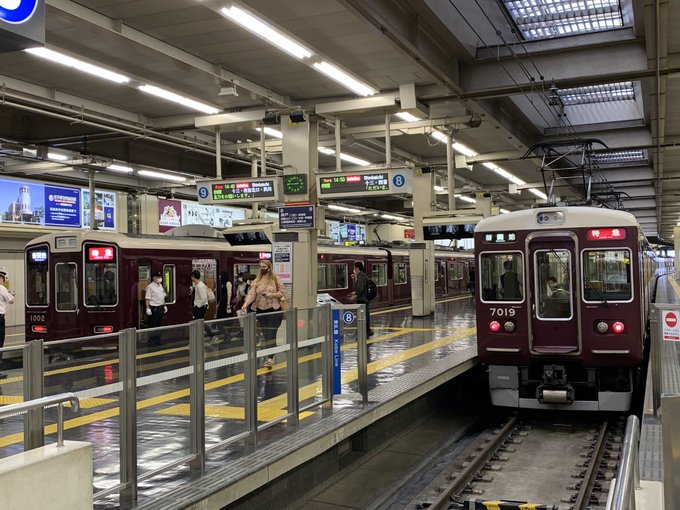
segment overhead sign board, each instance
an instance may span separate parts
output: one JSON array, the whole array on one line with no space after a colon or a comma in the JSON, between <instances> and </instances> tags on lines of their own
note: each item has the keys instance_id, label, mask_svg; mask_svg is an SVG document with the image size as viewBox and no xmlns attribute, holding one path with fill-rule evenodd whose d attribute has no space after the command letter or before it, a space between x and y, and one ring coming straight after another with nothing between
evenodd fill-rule
<instances>
[{"instance_id":1,"label":"overhead sign board","mask_svg":"<svg viewBox=\"0 0 680 510\"><path fill-rule=\"evenodd\" d=\"M293 207L283 207L279 208L279 227L282 229L311 229L315 227L315 206L295 206Z\"/></svg>"},{"instance_id":2,"label":"overhead sign board","mask_svg":"<svg viewBox=\"0 0 680 510\"><path fill-rule=\"evenodd\" d=\"M363 172L322 174L317 176L318 193L320 197L329 198L334 198L381 195L408 194L412 193L411 169L389 170Z\"/></svg>"},{"instance_id":3,"label":"overhead sign board","mask_svg":"<svg viewBox=\"0 0 680 510\"><path fill-rule=\"evenodd\" d=\"M45 39L45 0L6 0L0 2L0 52L15 51L44 45Z\"/></svg>"},{"instance_id":4,"label":"overhead sign board","mask_svg":"<svg viewBox=\"0 0 680 510\"><path fill-rule=\"evenodd\" d=\"M197 193L199 203L206 204L240 204L256 202L274 202L278 201L278 182L276 177L263 177L261 178L253 178L233 179L214 181L204 181L197 183Z\"/></svg>"}]
</instances>

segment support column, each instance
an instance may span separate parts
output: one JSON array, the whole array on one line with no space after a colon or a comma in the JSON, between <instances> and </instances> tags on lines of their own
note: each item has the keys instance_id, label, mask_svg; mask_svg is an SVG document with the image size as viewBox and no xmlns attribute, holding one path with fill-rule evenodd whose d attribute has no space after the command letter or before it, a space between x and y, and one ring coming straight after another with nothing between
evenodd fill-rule
<instances>
[{"instance_id":1,"label":"support column","mask_svg":"<svg viewBox=\"0 0 680 510\"><path fill-rule=\"evenodd\" d=\"M318 123L310 120L298 123L291 122L288 114L281 117L282 142L284 174L306 174L308 178L310 205L317 205L318 198L316 186L315 172L318 168ZM300 240L305 238L306 242L294 243L293 263L292 267L294 276L290 286L287 290L292 298L292 305L297 308L316 308L317 288L317 252L318 230L324 226L317 224L315 229L301 233Z\"/></svg>"},{"instance_id":2,"label":"support column","mask_svg":"<svg viewBox=\"0 0 680 510\"><path fill-rule=\"evenodd\" d=\"M423 231L423 217L429 214L432 210L432 206L434 199L432 173L423 173L421 168L414 168L413 173L413 208L415 235L416 242L424 242Z\"/></svg>"},{"instance_id":3,"label":"support column","mask_svg":"<svg viewBox=\"0 0 680 510\"><path fill-rule=\"evenodd\" d=\"M215 141L216 139L215 147L216 151L215 155L216 159L216 179L222 179L222 168L221 145L221 128L219 125L215 127Z\"/></svg>"},{"instance_id":4,"label":"support column","mask_svg":"<svg viewBox=\"0 0 680 510\"><path fill-rule=\"evenodd\" d=\"M453 142L452 134L448 133L446 139L447 174L448 200L448 208L451 212L456 209L455 196L455 173L456 163L453 154L452 144Z\"/></svg>"}]
</instances>

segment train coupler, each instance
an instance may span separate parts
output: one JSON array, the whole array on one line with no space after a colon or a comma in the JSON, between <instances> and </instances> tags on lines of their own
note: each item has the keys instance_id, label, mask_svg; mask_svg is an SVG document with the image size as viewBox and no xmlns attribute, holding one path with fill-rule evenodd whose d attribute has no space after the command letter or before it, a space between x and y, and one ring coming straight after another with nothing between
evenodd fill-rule
<instances>
[{"instance_id":1,"label":"train coupler","mask_svg":"<svg viewBox=\"0 0 680 510\"><path fill-rule=\"evenodd\" d=\"M536 388L536 398L542 404L573 404L575 395L574 389L567 381L567 376L566 369L562 366L552 365L544 366L543 372L542 383Z\"/></svg>"}]
</instances>

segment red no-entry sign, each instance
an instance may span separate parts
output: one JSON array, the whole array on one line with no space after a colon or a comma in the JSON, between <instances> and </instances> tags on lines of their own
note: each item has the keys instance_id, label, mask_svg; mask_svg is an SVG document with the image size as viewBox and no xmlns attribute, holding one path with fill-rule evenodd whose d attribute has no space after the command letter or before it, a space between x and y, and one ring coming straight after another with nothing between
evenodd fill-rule
<instances>
[{"instance_id":1,"label":"red no-entry sign","mask_svg":"<svg viewBox=\"0 0 680 510\"><path fill-rule=\"evenodd\" d=\"M678 322L678 317L672 312L668 312L665 317L665 321L668 327L672 328L676 326Z\"/></svg>"},{"instance_id":2,"label":"red no-entry sign","mask_svg":"<svg viewBox=\"0 0 680 510\"><path fill-rule=\"evenodd\" d=\"M680 324L678 318L680 314L680 310L662 310L662 336L664 341L680 341Z\"/></svg>"}]
</instances>

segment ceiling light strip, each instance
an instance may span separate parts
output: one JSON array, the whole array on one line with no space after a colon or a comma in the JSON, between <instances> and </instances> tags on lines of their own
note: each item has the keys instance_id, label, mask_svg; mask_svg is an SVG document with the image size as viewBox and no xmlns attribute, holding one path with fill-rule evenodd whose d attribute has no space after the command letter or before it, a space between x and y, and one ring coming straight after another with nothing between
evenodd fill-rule
<instances>
[{"instance_id":1,"label":"ceiling light strip","mask_svg":"<svg viewBox=\"0 0 680 510\"><path fill-rule=\"evenodd\" d=\"M141 91L188 107L207 114L217 114L220 110L214 107L177 94L173 92L154 86L145 84L138 87Z\"/></svg>"},{"instance_id":2,"label":"ceiling light strip","mask_svg":"<svg viewBox=\"0 0 680 510\"><path fill-rule=\"evenodd\" d=\"M130 78L118 73L109 70L99 66L91 64L56 51L41 47L31 48L23 50L26 52L58 64L62 65L87 73L91 75L121 84L130 82Z\"/></svg>"},{"instance_id":3,"label":"ceiling light strip","mask_svg":"<svg viewBox=\"0 0 680 510\"><path fill-rule=\"evenodd\" d=\"M183 182L187 180L185 177L173 174L168 174L154 171L146 170L139 170L136 174L140 176L163 180L167 180L177 182Z\"/></svg>"},{"instance_id":4,"label":"ceiling light strip","mask_svg":"<svg viewBox=\"0 0 680 510\"><path fill-rule=\"evenodd\" d=\"M364 97L373 95L378 92L368 85L356 79L336 66L326 61L316 62L312 66L318 71L339 83L350 90Z\"/></svg>"}]
</instances>

